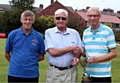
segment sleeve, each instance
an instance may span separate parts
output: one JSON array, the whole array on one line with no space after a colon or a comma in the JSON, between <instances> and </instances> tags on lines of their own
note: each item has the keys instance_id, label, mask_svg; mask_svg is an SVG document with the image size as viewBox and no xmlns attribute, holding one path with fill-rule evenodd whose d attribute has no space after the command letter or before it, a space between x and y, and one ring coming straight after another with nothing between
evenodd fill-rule
<instances>
[{"instance_id":1,"label":"sleeve","mask_svg":"<svg viewBox=\"0 0 120 83\"><path fill-rule=\"evenodd\" d=\"M77 31L77 41L80 48L82 48L82 43L81 38L79 33Z\"/></svg>"},{"instance_id":2,"label":"sleeve","mask_svg":"<svg viewBox=\"0 0 120 83\"><path fill-rule=\"evenodd\" d=\"M53 47L54 49L54 45L51 38L51 34L49 30L46 30L45 33L45 49L47 52L48 48L52 48Z\"/></svg>"},{"instance_id":3,"label":"sleeve","mask_svg":"<svg viewBox=\"0 0 120 83\"><path fill-rule=\"evenodd\" d=\"M13 38L12 37L13 33L9 33L7 40L6 38L5 50L6 52L10 52L12 49L12 44Z\"/></svg>"},{"instance_id":4,"label":"sleeve","mask_svg":"<svg viewBox=\"0 0 120 83\"><path fill-rule=\"evenodd\" d=\"M83 31L82 43L82 48L84 49L85 48L84 37L84 33Z\"/></svg>"},{"instance_id":5,"label":"sleeve","mask_svg":"<svg viewBox=\"0 0 120 83\"><path fill-rule=\"evenodd\" d=\"M108 45L109 49L116 48L116 43L114 34L112 30L109 30L108 37L107 36Z\"/></svg>"},{"instance_id":6,"label":"sleeve","mask_svg":"<svg viewBox=\"0 0 120 83\"><path fill-rule=\"evenodd\" d=\"M40 43L40 48L39 53L40 55L44 55L46 53L45 50L45 46L43 36L41 34Z\"/></svg>"}]
</instances>

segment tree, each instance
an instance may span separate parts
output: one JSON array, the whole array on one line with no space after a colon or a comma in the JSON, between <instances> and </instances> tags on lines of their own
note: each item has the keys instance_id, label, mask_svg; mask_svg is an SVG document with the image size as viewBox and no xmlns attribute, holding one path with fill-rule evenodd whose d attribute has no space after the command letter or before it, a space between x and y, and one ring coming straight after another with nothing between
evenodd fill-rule
<instances>
[{"instance_id":1,"label":"tree","mask_svg":"<svg viewBox=\"0 0 120 83\"><path fill-rule=\"evenodd\" d=\"M67 27L73 28L74 29L78 31L82 39L83 31L85 30L79 27L79 23L77 19L75 18L70 18L72 19L68 22Z\"/></svg>"},{"instance_id":2,"label":"tree","mask_svg":"<svg viewBox=\"0 0 120 83\"><path fill-rule=\"evenodd\" d=\"M112 23L104 23L105 25L112 28Z\"/></svg>"},{"instance_id":3,"label":"tree","mask_svg":"<svg viewBox=\"0 0 120 83\"><path fill-rule=\"evenodd\" d=\"M0 32L4 32L2 25L4 21L3 20L3 12L0 12Z\"/></svg>"},{"instance_id":4,"label":"tree","mask_svg":"<svg viewBox=\"0 0 120 83\"><path fill-rule=\"evenodd\" d=\"M15 29L19 28L21 26L20 17L21 13L25 10L27 9L28 10L33 10L33 6L31 5L33 5L35 0L11 0L10 3L10 4L12 8L11 10L7 11L5 11L2 15L2 17L0 14L0 23L3 23L1 24L0 25L0 31L1 29L3 33L4 31L8 36L9 32L10 32ZM3 21L4 19L4 23Z\"/></svg>"},{"instance_id":5,"label":"tree","mask_svg":"<svg viewBox=\"0 0 120 83\"><path fill-rule=\"evenodd\" d=\"M33 7L35 0L11 0L10 3L12 8L14 9L18 9L27 10L25 9L33 10L34 7Z\"/></svg>"},{"instance_id":6,"label":"tree","mask_svg":"<svg viewBox=\"0 0 120 83\"><path fill-rule=\"evenodd\" d=\"M47 29L55 26L53 18L53 16L42 16L38 18L36 18L36 20L34 24L34 28L38 31L44 34L45 30Z\"/></svg>"},{"instance_id":7,"label":"tree","mask_svg":"<svg viewBox=\"0 0 120 83\"><path fill-rule=\"evenodd\" d=\"M5 32L8 36L9 32L10 32L15 29L19 28L21 25L20 20L20 16L23 11L19 9L20 10L15 10L17 11L13 10L6 11L3 13L2 20L4 20L4 22L2 24L4 33Z\"/></svg>"}]
</instances>

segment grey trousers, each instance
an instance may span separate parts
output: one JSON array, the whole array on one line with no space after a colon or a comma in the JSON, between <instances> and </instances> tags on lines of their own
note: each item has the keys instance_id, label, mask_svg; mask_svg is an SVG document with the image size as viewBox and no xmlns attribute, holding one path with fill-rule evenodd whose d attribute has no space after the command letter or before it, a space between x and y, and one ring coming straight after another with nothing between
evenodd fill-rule
<instances>
[{"instance_id":1,"label":"grey trousers","mask_svg":"<svg viewBox=\"0 0 120 83\"><path fill-rule=\"evenodd\" d=\"M64 70L60 70L56 68L49 66L48 71L47 69L47 74L46 83L77 83L78 71L76 66L73 66L72 68Z\"/></svg>"}]
</instances>

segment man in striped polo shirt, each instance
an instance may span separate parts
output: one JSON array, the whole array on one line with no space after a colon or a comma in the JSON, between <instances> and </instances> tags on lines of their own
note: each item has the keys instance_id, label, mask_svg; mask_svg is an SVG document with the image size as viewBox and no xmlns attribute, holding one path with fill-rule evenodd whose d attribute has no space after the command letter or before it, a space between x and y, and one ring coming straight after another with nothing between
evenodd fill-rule
<instances>
[{"instance_id":1,"label":"man in striped polo shirt","mask_svg":"<svg viewBox=\"0 0 120 83\"><path fill-rule=\"evenodd\" d=\"M90 25L90 27L85 30L84 29L83 36L83 48L84 48L86 52L87 64L85 70L85 71L89 76L90 74L91 80L91 82L89 83L110 83L112 82L111 77L111 59L115 58L117 56L116 51L116 44L114 34L111 28L107 26L106 26L99 22L99 21L101 17L101 15L99 9L95 7L92 7L88 9L87 14L88 21Z\"/></svg>"}]
</instances>

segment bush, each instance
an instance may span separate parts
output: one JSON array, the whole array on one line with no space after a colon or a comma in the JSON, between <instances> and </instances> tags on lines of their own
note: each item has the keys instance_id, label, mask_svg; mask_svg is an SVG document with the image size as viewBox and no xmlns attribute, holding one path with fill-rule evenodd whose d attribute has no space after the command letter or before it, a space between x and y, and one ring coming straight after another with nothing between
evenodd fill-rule
<instances>
[{"instance_id":1,"label":"bush","mask_svg":"<svg viewBox=\"0 0 120 83\"><path fill-rule=\"evenodd\" d=\"M120 43L120 31L116 31L114 30L115 37L116 41L119 41Z\"/></svg>"}]
</instances>

